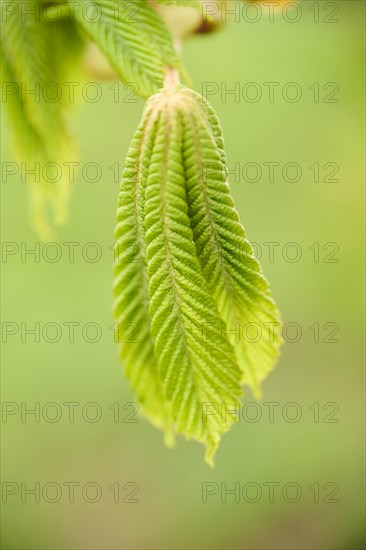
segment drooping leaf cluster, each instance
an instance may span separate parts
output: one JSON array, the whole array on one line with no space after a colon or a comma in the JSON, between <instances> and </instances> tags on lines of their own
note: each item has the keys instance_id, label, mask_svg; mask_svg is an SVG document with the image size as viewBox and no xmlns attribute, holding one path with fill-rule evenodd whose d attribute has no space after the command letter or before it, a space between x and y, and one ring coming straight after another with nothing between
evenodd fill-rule
<instances>
[{"instance_id":1,"label":"drooping leaf cluster","mask_svg":"<svg viewBox=\"0 0 366 550\"><path fill-rule=\"evenodd\" d=\"M213 109L199 95L185 87L163 90L148 101L140 126L132 142L123 173L118 205L116 236L118 254L115 271L115 315L120 328L121 356L137 398L147 416L164 429L169 438L175 431L204 443L207 449L206 458L211 463L221 435L234 422L242 385L246 384L259 394L261 380L265 378L276 360L280 343L280 324L278 312L270 294L269 287L249 244L230 195L221 128ZM135 338L130 340L124 336L128 327L133 327Z\"/></svg>"}]
</instances>

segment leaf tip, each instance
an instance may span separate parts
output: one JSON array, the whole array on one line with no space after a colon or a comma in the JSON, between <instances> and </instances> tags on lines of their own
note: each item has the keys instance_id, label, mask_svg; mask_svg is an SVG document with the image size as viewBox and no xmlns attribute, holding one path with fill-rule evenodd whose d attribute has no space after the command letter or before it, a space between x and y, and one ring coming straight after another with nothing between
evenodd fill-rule
<instances>
[{"instance_id":1,"label":"leaf tip","mask_svg":"<svg viewBox=\"0 0 366 550\"><path fill-rule=\"evenodd\" d=\"M212 468L216 467L215 466L214 459L218 446L217 444L213 446L211 445L206 447L205 458L205 462Z\"/></svg>"}]
</instances>

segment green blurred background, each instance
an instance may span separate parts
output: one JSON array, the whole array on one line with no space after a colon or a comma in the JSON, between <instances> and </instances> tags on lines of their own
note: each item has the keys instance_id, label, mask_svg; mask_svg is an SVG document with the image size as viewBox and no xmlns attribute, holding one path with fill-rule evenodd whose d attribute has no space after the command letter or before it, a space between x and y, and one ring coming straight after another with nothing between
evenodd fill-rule
<instances>
[{"instance_id":1,"label":"green blurred background","mask_svg":"<svg viewBox=\"0 0 366 550\"><path fill-rule=\"evenodd\" d=\"M13 402L20 412L3 417L2 481L18 489L15 495L3 496L3 549L60 548L69 549L169 548L184 549L360 549L364 547L363 524L364 379L363 374L363 205L364 89L363 85L364 2L352 1L318 3L320 23L314 23L313 2L301 2L302 16L298 23L289 23L280 13L272 24L264 11L257 24L230 19L221 32L191 38L184 47L184 61L199 91L207 81L229 89L252 81L259 84L264 95L256 104L218 93L208 96L223 123L230 170L250 162L259 164L264 172L257 183L231 174L231 189L249 237L262 251L262 264L286 323L298 323L303 333L297 342L285 344L277 367L265 383L262 403L247 408L239 423L224 437L213 470L204 463L202 446L180 439L175 449L165 448L162 435L142 419L133 423L132 395L117 357L117 347L113 341L112 293L113 233L118 188L111 165L123 162L144 103L115 103L109 82L102 84L103 96L97 103L81 102L75 122L82 146L82 163L99 162L103 176L97 183L86 182L79 171L73 193L69 223L59 230L56 238L63 252L59 262L35 261L30 255L24 263L19 252L3 263L2 321L16 323L20 330L3 345L2 397L7 411ZM29 226L25 186L17 175L2 184L2 240L34 248L37 238ZM31 335L21 342L21 322L29 328L35 324L57 323L64 328L59 342L35 341ZM29 414L22 423L21 409L56 402L63 416L54 424L41 415L39 423ZM284 102L281 92L287 82L298 82L303 96L297 103ZM82 259L81 248L92 241L101 246L102 256L95 264ZM290 183L280 173L287 162L297 162L303 171L300 181ZM85 342L80 328L93 321L103 330L98 343ZM97 503L86 502L81 489L90 482L97 483L103 493ZM303 257L294 263L282 256L289 242L297 242ZM53 482L63 489L60 500L51 504L55 488L42 497L43 484ZM329 81L338 84L337 102L324 102L331 89L322 89ZM93 417L95 409L83 405L96 402L102 415L98 422L87 422L80 411ZM281 163L274 182L270 183L264 162ZM7 125L2 126L3 161L13 160L7 146ZM77 242L74 264L69 262L65 242ZM23 492L40 482L40 502ZM323 181L331 171L327 162L340 166L334 182ZM271 104L265 82L280 82ZM78 402L73 423L69 422L66 402ZM139 485L135 503L123 502L133 489L129 482ZM79 323L71 344L64 323ZM74 503L69 503L67 482L76 482ZM316 103L310 86L319 81L321 99ZM223 492L238 483L240 500ZM277 402L273 423L269 418L267 402ZM209 482L213 494L202 500L203 484ZM314 182L313 163L320 164L320 183ZM269 258L267 242L276 242L274 261ZM277 483L272 503L268 495L268 482ZM110 487L118 483L121 490L118 504ZM323 21L338 6L334 24ZM119 422L109 407L118 402ZM326 249L327 243L336 243L340 250L330 257L334 245ZM319 323L319 343L314 336L314 323ZM90 485L86 497L93 500L95 491ZM244 402L251 403L255 400L248 390ZM294 498L295 487L301 487L301 498ZM287 421L301 411L299 422ZM290 326L287 339L296 339ZM313 254L319 245L319 261ZM332 336L333 324L340 329ZM50 418L57 409L48 408ZM263 496L255 498L259 486ZM319 486L319 499L313 496ZM319 407L319 419L313 416Z\"/></svg>"}]
</instances>

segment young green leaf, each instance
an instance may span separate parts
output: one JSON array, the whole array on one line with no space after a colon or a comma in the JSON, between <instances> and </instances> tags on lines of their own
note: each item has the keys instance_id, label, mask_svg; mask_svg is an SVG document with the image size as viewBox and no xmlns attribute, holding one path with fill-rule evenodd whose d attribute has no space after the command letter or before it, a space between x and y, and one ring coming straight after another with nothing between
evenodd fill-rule
<instances>
[{"instance_id":1,"label":"young green leaf","mask_svg":"<svg viewBox=\"0 0 366 550\"><path fill-rule=\"evenodd\" d=\"M3 18L1 24L2 37L1 60L1 72L7 112L12 129L15 153L20 160L26 162L26 169L38 172L31 181L31 213L33 225L38 234L45 239L50 237L51 231L47 213L49 206L53 210L55 223L61 223L65 220L70 184L68 174L62 163L75 160L77 150L73 134L70 129L67 110L69 102L62 84L72 79L72 72L81 47L81 41L70 21L48 22L41 17L41 3L31 1L26 4L19 2L18 8L7 14L7 19ZM23 11L25 7L36 15L25 17Z\"/></svg>"},{"instance_id":2,"label":"young green leaf","mask_svg":"<svg viewBox=\"0 0 366 550\"><path fill-rule=\"evenodd\" d=\"M271 296L269 286L262 273L259 263L254 256L230 194L227 178L226 158L221 127L217 117L210 105L199 94L184 88L181 92L190 108L184 109L184 159L187 193L192 230L202 271L218 306L220 313L232 335L231 339L240 365L243 372L243 383L249 385L256 395L260 395L260 385L274 365L281 342L281 323L279 313Z\"/></svg>"},{"instance_id":3,"label":"young green leaf","mask_svg":"<svg viewBox=\"0 0 366 550\"><path fill-rule=\"evenodd\" d=\"M118 203L117 220L115 233L116 243L114 290L116 296L114 310L118 328L121 358L132 387L143 412L153 423L165 431L167 440L172 440L172 422L169 404L165 402L163 386L158 373L158 365L154 353L154 341L151 334L151 322L149 312L148 286L145 239L144 216L145 189L148 170L147 163L155 135L155 124L151 122L151 113L147 108L132 143L124 167Z\"/></svg>"},{"instance_id":4,"label":"young green leaf","mask_svg":"<svg viewBox=\"0 0 366 550\"><path fill-rule=\"evenodd\" d=\"M83 3L79 3L74 11L77 21L92 40L96 43L115 69L124 82L134 82L138 87L138 93L143 97L148 97L156 92L163 84L166 66L178 69L184 74L180 61L175 51L172 38L167 27L161 18L146 0L131 0L125 4L120 2L115 3L108 0L96 0L92 5L86 18ZM95 18L92 12L93 8L95 13Z\"/></svg>"}]
</instances>

